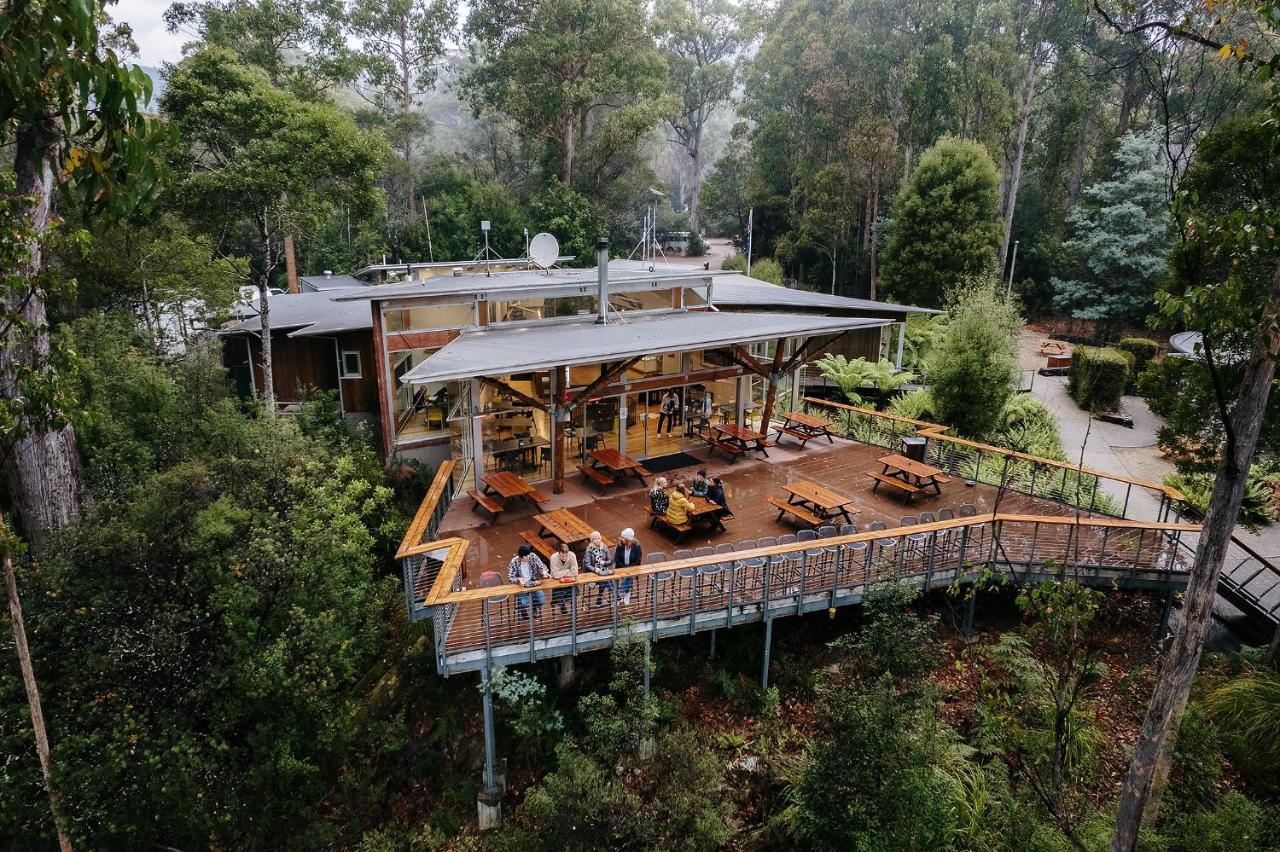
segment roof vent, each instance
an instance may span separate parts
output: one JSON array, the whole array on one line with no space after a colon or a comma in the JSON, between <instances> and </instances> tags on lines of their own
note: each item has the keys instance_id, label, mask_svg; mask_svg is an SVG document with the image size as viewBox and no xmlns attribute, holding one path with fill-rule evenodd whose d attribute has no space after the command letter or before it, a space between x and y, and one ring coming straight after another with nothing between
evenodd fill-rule
<instances>
[{"instance_id":1,"label":"roof vent","mask_svg":"<svg viewBox=\"0 0 1280 852\"><path fill-rule=\"evenodd\" d=\"M463 274L463 268L460 266L453 266L452 269L452 273L454 277L461 277Z\"/></svg>"}]
</instances>

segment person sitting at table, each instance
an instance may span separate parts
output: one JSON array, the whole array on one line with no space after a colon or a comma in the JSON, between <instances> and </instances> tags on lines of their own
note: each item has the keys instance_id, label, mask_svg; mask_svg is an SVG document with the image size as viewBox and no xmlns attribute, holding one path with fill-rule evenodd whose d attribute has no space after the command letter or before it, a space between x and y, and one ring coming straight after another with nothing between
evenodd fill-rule
<instances>
[{"instance_id":1,"label":"person sitting at table","mask_svg":"<svg viewBox=\"0 0 1280 852\"><path fill-rule=\"evenodd\" d=\"M665 515L669 501L668 489L669 487L667 478L660 476L655 479L653 487L649 491L649 498L651 510L651 514L655 517Z\"/></svg>"},{"instance_id":2,"label":"person sitting at table","mask_svg":"<svg viewBox=\"0 0 1280 852\"><path fill-rule=\"evenodd\" d=\"M571 550L567 543L561 542L558 549L550 558L550 574L553 580L560 581L576 578L579 570L577 557ZM558 607L561 614L568 614L568 604L577 588L566 583L565 587L552 589L552 605Z\"/></svg>"},{"instance_id":3,"label":"person sitting at table","mask_svg":"<svg viewBox=\"0 0 1280 852\"><path fill-rule=\"evenodd\" d=\"M688 498L688 493L685 485L681 483L676 485L675 489L670 494L670 500L666 514L667 521L674 525L687 523L689 518L689 511L693 508L693 504Z\"/></svg>"},{"instance_id":4,"label":"person sitting at table","mask_svg":"<svg viewBox=\"0 0 1280 852\"><path fill-rule=\"evenodd\" d=\"M641 565L642 549L635 537L634 529L628 527L621 531L619 541L615 549L614 558L614 565L619 568L623 568ZM629 576L621 581L619 589L621 593L623 606L629 606L633 581Z\"/></svg>"},{"instance_id":5,"label":"person sitting at table","mask_svg":"<svg viewBox=\"0 0 1280 852\"><path fill-rule=\"evenodd\" d=\"M719 513L720 517L732 517L733 513L727 504L727 499L723 482L720 476L715 476L711 478L711 485L707 494L707 499L721 507Z\"/></svg>"},{"instance_id":6,"label":"person sitting at table","mask_svg":"<svg viewBox=\"0 0 1280 852\"><path fill-rule=\"evenodd\" d=\"M612 572L612 558L610 553L603 543L601 534L597 531L592 531L585 549L582 565L583 569L602 576L606 576ZM597 591L595 605L600 607L606 588L611 592L611 583L602 582L597 584Z\"/></svg>"},{"instance_id":7,"label":"person sitting at table","mask_svg":"<svg viewBox=\"0 0 1280 852\"><path fill-rule=\"evenodd\" d=\"M548 575L548 569L538 556L534 554L530 545L520 545L516 556L510 562L508 568L508 583L528 588L535 586ZM533 617L536 621L545 602L545 595L540 589L529 593L517 594L516 599L517 610L522 621L528 618L528 605L532 597Z\"/></svg>"},{"instance_id":8,"label":"person sitting at table","mask_svg":"<svg viewBox=\"0 0 1280 852\"><path fill-rule=\"evenodd\" d=\"M706 498L711 484L707 469L704 468L697 471L697 475L690 484L690 492L692 496Z\"/></svg>"}]
</instances>

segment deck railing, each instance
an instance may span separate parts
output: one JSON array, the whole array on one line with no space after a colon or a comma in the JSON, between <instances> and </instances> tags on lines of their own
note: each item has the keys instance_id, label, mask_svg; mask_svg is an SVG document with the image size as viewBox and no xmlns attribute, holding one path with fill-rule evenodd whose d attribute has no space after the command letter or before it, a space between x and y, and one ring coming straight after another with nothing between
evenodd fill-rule
<instances>
[{"instance_id":1,"label":"deck railing","mask_svg":"<svg viewBox=\"0 0 1280 852\"><path fill-rule=\"evenodd\" d=\"M642 630L657 638L858 603L874 584L892 579L926 589L971 582L988 570L1025 582L1066 576L1093 585L1169 589L1185 586L1188 563L1178 545L1181 535L1198 531L1198 525L1128 521L1122 519L994 514L855 534L796 540L760 548L750 539L735 549L623 569L605 578L583 574L572 585L546 581L533 590L514 586L464 589L458 580L462 558L448 559L423 603L435 612L437 662L442 673L571 654L611 644L620 629ZM623 584L630 584L630 605L622 604ZM539 592L545 599L537 608L531 596Z\"/></svg>"},{"instance_id":2,"label":"deck railing","mask_svg":"<svg viewBox=\"0 0 1280 852\"><path fill-rule=\"evenodd\" d=\"M1150 520L1180 519L1176 509L1184 495L1169 486L1110 473L1058 460L1045 458L948 435L947 427L832 401L804 397L805 407L830 419L846 437L895 451L901 450L903 437L912 436L927 438L925 461L957 477L997 486L1110 517L1131 518L1142 514ZM1140 494L1150 498L1146 502L1135 498Z\"/></svg>"},{"instance_id":3,"label":"deck railing","mask_svg":"<svg viewBox=\"0 0 1280 852\"><path fill-rule=\"evenodd\" d=\"M436 471L428 490L400 544L395 558L400 561L404 578L407 609L412 621L418 621L430 615L420 603L434 583L445 560L449 558L458 540L436 541L441 521L447 512L455 492L454 472L457 462L451 459L443 461ZM465 551L466 542L462 542L461 548Z\"/></svg>"},{"instance_id":4,"label":"deck railing","mask_svg":"<svg viewBox=\"0 0 1280 852\"><path fill-rule=\"evenodd\" d=\"M1233 535L1231 540L1219 583L1219 594L1250 617L1254 623L1266 627L1258 633L1268 638L1280 622L1280 567Z\"/></svg>"}]
</instances>

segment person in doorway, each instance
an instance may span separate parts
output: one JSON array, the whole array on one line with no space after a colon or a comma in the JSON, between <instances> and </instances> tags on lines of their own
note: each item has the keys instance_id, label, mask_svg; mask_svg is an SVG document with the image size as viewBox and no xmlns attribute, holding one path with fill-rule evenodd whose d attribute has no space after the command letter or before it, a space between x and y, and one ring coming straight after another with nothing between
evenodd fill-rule
<instances>
[{"instance_id":1,"label":"person in doorway","mask_svg":"<svg viewBox=\"0 0 1280 852\"><path fill-rule=\"evenodd\" d=\"M536 587L542 579L548 576L548 569L538 556L533 553L530 545L521 545L516 555L510 562L508 568L508 582L528 589ZM521 619L525 620L529 618L528 608L532 601L533 618L536 620L545 601L545 594L539 590L516 595L517 610Z\"/></svg>"},{"instance_id":2,"label":"person in doorway","mask_svg":"<svg viewBox=\"0 0 1280 852\"><path fill-rule=\"evenodd\" d=\"M619 568L637 566L641 564L642 552L641 546L635 537L634 529L628 527L621 531L619 541L615 549L614 558L614 565ZM627 607L630 602L633 580L629 577L622 580L619 586L622 604Z\"/></svg>"},{"instance_id":3,"label":"person in doorway","mask_svg":"<svg viewBox=\"0 0 1280 852\"><path fill-rule=\"evenodd\" d=\"M576 591L576 587L566 582L575 579L579 571L578 561L576 556L570 549L568 544L562 542L557 551L550 557L550 574L552 579L567 584L563 588L554 588L552 592L552 605L558 607L561 614L568 614L568 606Z\"/></svg>"},{"instance_id":4,"label":"person in doorway","mask_svg":"<svg viewBox=\"0 0 1280 852\"><path fill-rule=\"evenodd\" d=\"M666 437L672 437L672 430L678 422L679 406L679 398L673 389L668 389L663 395L660 402L659 417L656 433L660 435L664 433L664 423Z\"/></svg>"},{"instance_id":5,"label":"person in doorway","mask_svg":"<svg viewBox=\"0 0 1280 852\"><path fill-rule=\"evenodd\" d=\"M697 471L697 475L690 484L689 492L692 496L706 498L711 485L711 480L706 469L704 468Z\"/></svg>"},{"instance_id":6,"label":"person in doorway","mask_svg":"<svg viewBox=\"0 0 1280 852\"><path fill-rule=\"evenodd\" d=\"M665 516L669 500L668 490L669 486L667 479L660 476L655 479L653 487L649 491L649 498L652 517Z\"/></svg>"}]
</instances>

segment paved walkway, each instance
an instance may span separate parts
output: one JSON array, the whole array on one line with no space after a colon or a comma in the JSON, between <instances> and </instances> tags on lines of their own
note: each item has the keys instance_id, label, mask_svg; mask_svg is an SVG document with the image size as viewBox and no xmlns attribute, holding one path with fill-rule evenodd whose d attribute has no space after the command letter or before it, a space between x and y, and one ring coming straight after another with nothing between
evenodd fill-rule
<instances>
[{"instance_id":1,"label":"paved walkway","mask_svg":"<svg viewBox=\"0 0 1280 852\"><path fill-rule=\"evenodd\" d=\"M1156 482L1175 471L1174 465L1163 456L1156 445L1156 432L1163 421L1148 408L1142 397L1128 396L1124 398L1125 409L1135 422L1131 430L1114 424L1092 421L1066 393L1066 377L1046 377L1035 374L1032 393L1057 415L1064 450L1071 461L1079 461L1083 447L1084 465L1108 472ZM1280 563L1280 523L1254 534L1239 526L1235 531L1236 537L1264 557ZM1039 345L1047 335L1024 330L1019 339L1020 365L1023 370L1035 370L1045 364L1045 358L1039 352ZM1241 616L1237 610L1219 598L1215 612L1227 624ZM1234 644L1228 636L1218 635L1211 640L1214 645L1224 647ZM1147 518L1150 507L1143 505L1142 516Z\"/></svg>"}]
</instances>

